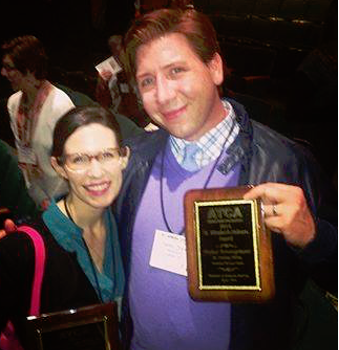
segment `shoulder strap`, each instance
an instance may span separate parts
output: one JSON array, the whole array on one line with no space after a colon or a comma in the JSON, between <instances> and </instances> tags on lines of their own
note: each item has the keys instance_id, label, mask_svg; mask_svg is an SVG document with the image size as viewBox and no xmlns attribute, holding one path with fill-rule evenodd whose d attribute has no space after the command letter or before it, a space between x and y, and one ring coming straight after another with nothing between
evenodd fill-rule
<instances>
[{"instance_id":1,"label":"shoulder strap","mask_svg":"<svg viewBox=\"0 0 339 350\"><path fill-rule=\"evenodd\" d=\"M18 227L17 231L27 234L31 239L33 243L35 252L35 266L33 283L32 288L31 302L29 314L32 316L38 316L40 312L40 304L41 288L44 271L45 265L45 247L44 242L40 234L34 229L28 226L22 226Z\"/></svg>"}]
</instances>

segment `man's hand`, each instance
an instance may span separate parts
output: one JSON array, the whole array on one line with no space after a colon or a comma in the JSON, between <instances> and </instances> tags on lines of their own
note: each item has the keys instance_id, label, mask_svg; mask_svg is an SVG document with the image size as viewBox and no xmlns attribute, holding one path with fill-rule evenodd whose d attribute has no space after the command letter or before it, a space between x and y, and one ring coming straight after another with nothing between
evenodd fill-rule
<instances>
[{"instance_id":1,"label":"man's hand","mask_svg":"<svg viewBox=\"0 0 339 350\"><path fill-rule=\"evenodd\" d=\"M277 183L266 183L254 187L244 195L244 199L255 199L260 198L263 204L263 208L265 215L265 223L269 229L282 234L290 244L303 248L315 238L315 223L312 215L310 211L302 189L300 187Z\"/></svg>"},{"instance_id":2,"label":"man's hand","mask_svg":"<svg viewBox=\"0 0 339 350\"><path fill-rule=\"evenodd\" d=\"M112 78L113 74L113 73L107 70L103 70L105 71L101 71L100 74L100 75L103 79L103 80L107 82Z\"/></svg>"},{"instance_id":3,"label":"man's hand","mask_svg":"<svg viewBox=\"0 0 339 350\"><path fill-rule=\"evenodd\" d=\"M4 229L0 230L0 239L4 237L7 233L15 232L17 229L17 228L14 222L10 219L6 219L4 223Z\"/></svg>"}]
</instances>

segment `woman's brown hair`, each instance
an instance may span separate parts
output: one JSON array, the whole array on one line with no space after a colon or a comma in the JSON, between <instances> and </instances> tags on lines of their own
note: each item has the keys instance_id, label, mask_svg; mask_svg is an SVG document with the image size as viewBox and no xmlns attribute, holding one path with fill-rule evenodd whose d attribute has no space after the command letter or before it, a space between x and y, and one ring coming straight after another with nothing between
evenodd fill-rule
<instances>
[{"instance_id":1,"label":"woman's brown hair","mask_svg":"<svg viewBox=\"0 0 339 350\"><path fill-rule=\"evenodd\" d=\"M114 116L110 111L102 107L92 106L82 106L80 107L76 107L72 109L59 119L55 127L53 137L53 142L51 156L53 156L57 159L61 159L64 151L64 146L68 138L80 127L95 123L100 124L112 130L116 137L119 147L121 147L121 134L119 125Z\"/></svg>"}]
</instances>

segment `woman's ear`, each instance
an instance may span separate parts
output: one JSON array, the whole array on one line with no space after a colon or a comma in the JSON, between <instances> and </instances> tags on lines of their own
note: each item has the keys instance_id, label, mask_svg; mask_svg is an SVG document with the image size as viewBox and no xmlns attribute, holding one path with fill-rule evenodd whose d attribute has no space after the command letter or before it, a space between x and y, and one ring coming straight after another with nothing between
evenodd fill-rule
<instances>
[{"instance_id":1,"label":"woman's ear","mask_svg":"<svg viewBox=\"0 0 339 350\"><path fill-rule=\"evenodd\" d=\"M63 178L67 180L68 180L68 178L67 174L62 166L60 166L56 158L57 157L52 156L50 159L51 165L58 175Z\"/></svg>"},{"instance_id":2,"label":"woman's ear","mask_svg":"<svg viewBox=\"0 0 339 350\"><path fill-rule=\"evenodd\" d=\"M124 146L122 150L122 154L120 158L120 162L122 169L125 169L127 167L130 155L130 148L128 146Z\"/></svg>"}]
</instances>

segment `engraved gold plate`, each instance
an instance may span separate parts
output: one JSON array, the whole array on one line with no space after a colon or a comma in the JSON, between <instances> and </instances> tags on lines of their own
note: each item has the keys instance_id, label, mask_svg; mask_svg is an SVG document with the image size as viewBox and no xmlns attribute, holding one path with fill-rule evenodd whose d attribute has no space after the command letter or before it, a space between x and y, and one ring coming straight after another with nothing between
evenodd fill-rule
<instances>
[{"instance_id":1,"label":"engraved gold plate","mask_svg":"<svg viewBox=\"0 0 339 350\"><path fill-rule=\"evenodd\" d=\"M246 301L261 302L272 298L274 294L273 262L270 232L264 227L260 206L260 201L243 199L244 194L250 187L235 187L237 188L196 190L192 190L186 193L185 200L185 215L188 277L190 294L195 300L228 301L236 302Z\"/></svg>"}]
</instances>

